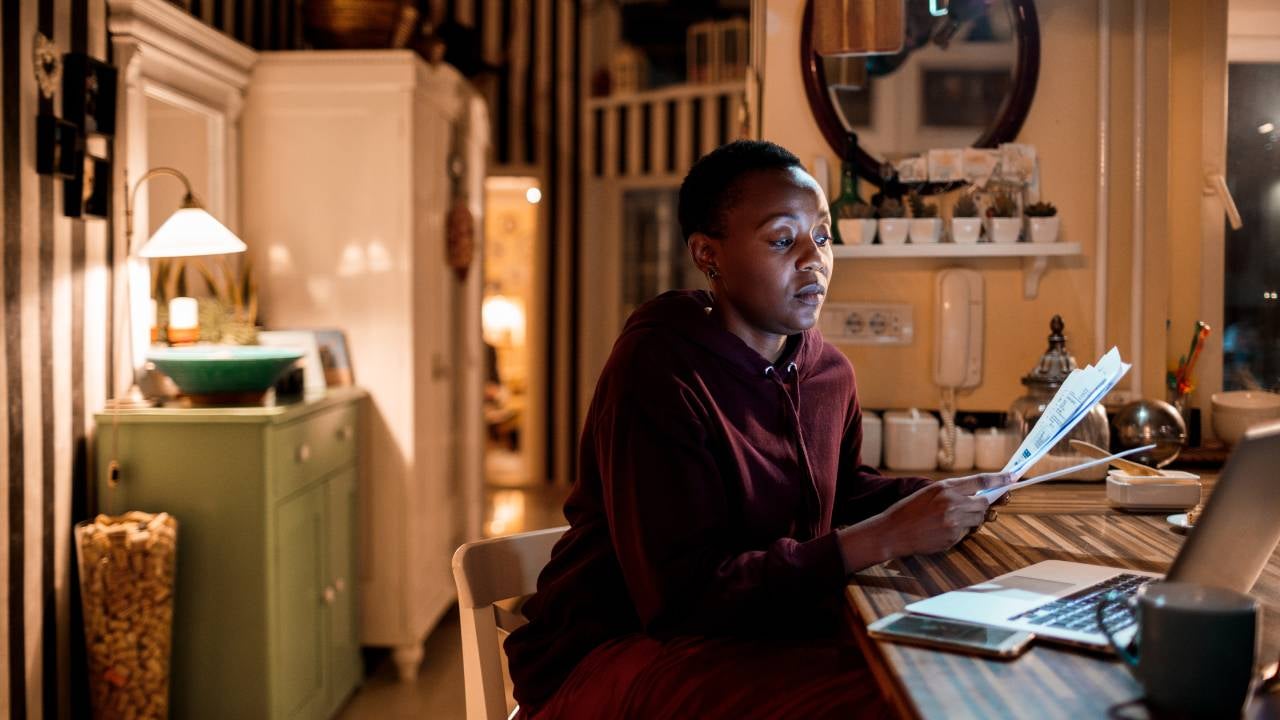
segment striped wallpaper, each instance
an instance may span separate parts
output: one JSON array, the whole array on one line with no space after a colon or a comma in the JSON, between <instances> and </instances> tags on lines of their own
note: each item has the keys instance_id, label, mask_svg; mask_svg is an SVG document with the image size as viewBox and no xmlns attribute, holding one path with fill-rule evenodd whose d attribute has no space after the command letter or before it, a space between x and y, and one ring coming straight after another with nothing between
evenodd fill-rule
<instances>
[{"instance_id":1,"label":"striped wallpaper","mask_svg":"<svg viewBox=\"0 0 1280 720\"><path fill-rule=\"evenodd\" d=\"M8 580L0 594L0 645L4 653L0 683L0 706L9 718L82 716L84 695L69 683L73 666L83 662L79 635L71 631L79 600L72 582L71 523L86 514L86 443L92 412L103 405L111 363L108 342L112 272L108 222L71 220L62 216L62 184L35 172L35 122L39 113L60 113L61 98L44 99L37 90L32 67L32 44L37 30L53 40L60 51L82 51L106 59L104 0L34 0L4 3L0 21L0 67L5 105L0 121L0 191L4 231L3 296L4 363L0 389L6 409L0 429L0 462L7 468L6 492L0 494L0 573Z\"/></svg>"},{"instance_id":2,"label":"striped wallpaper","mask_svg":"<svg viewBox=\"0 0 1280 720\"><path fill-rule=\"evenodd\" d=\"M0 502L0 649L0 718L59 718L88 716L71 527L91 513L87 460L93 413L104 406L112 373L113 296L120 296L110 220L73 220L62 215L62 184L35 172L35 122L40 112L60 114L61 98L43 99L36 88L31 57L36 30L51 38L60 52L83 51L110 62L105 0L5 0L0 15L0 81L5 99L0 117L0 218L3 227L2 316L4 355L0 367L0 397L8 411L0 414L0 462L8 471ZM440 22L450 17L475 30L483 60L499 69L476 80L490 101L495 131L492 172L534 175L543 181L548 271L547 382L550 389L547 422L548 474L566 475L571 461L577 422L570 414L579 403L567 395L575 388L577 263L579 198L573 170L578 166L580 49L577 42L578 0L421 0L422 12ZM202 21L260 50L302 47L300 3L293 0L171 0ZM101 137L89 148L100 157L112 151Z\"/></svg>"}]
</instances>

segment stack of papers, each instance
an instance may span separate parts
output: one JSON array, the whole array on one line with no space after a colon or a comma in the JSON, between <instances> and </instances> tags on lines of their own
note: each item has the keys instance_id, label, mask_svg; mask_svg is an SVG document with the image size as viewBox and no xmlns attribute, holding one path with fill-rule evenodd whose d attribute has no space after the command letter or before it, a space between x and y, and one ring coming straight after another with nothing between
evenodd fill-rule
<instances>
[{"instance_id":1,"label":"stack of papers","mask_svg":"<svg viewBox=\"0 0 1280 720\"><path fill-rule=\"evenodd\" d=\"M1132 366L1122 361L1118 349L1113 347L1096 364L1073 370L1060 387L1031 431L1003 469L1017 482L1039 460L1067 435L1085 416L1119 381ZM998 488L984 491L978 494L992 502L1012 490L1070 474L1084 468L1106 462L1116 458L1149 449L1154 446L1145 446L1059 470Z\"/></svg>"}]
</instances>

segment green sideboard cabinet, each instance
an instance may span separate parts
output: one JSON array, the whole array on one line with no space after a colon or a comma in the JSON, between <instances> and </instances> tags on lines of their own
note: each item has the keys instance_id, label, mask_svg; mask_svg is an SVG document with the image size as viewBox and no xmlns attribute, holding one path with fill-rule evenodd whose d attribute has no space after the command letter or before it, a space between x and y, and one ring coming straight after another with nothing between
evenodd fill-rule
<instances>
[{"instance_id":1,"label":"green sideboard cabinet","mask_svg":"<svg viewBox=\"0 0 1280 720\"><path fill-rule=\"evenodd\" d=\"M296 404L254 408L155 408L98 414L96 436L98 505L101 512L118 513L130 510L171 513L178 521L178 548L170 689L171 718L219 718L309 719L332 717L360 682L363 673L359 649L357 542L358 452L367 394L357 389L342 389ZM121 473L119 485L110 489L106 480L114 436Z\"/></svg>"}]
</instances>

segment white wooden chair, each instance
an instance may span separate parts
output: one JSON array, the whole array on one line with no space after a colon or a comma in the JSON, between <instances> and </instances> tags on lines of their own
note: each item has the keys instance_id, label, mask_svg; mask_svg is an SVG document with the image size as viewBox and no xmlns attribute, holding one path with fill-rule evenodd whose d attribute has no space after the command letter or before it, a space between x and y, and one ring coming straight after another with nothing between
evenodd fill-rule
<instances>
[{"instance_id":1,"label":"white wooden chair","mask_svg":"<svg viewBox=\"0 0 1280 720\"><path fill-rule=\"evenodd\" d=\"M501 600L531 594L535 591L538 574L550 558L553 546L568 528L560 527L465 543L453 555L452 568L457 590L461 628L467 720L503 720L507 717L503 670L494 603Z\"/></svg>"}]
</instances>

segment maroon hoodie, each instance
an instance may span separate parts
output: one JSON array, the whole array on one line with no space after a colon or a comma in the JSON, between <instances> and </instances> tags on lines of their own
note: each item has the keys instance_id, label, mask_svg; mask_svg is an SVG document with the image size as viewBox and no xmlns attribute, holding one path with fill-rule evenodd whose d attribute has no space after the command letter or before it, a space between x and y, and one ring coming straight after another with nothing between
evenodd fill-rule
<instances>
[{"instance_id":1,"label":"maroon hoodie","mask_svg":"<svg viewBox=\"0 0 1280 720\"><path fill-rule=\"evenodd\" d=\"M782 358L771 364L711 317L712 296L704 291L672 291L652 300L632 314L602 372L586 421L580 449L580 476L564 506L570 526L540 576L537 592L523 607L529 621L505 641L516 700L529 709L541 707L585 655L608 640L639 631L658 637L723 634L793 638L833 632L834 612L846 577L834 529L875 515L924 484L924 479L889 479L860 464L861 420L852 365L814 329L789 338Z\"/></svg>"}]
</instances>

